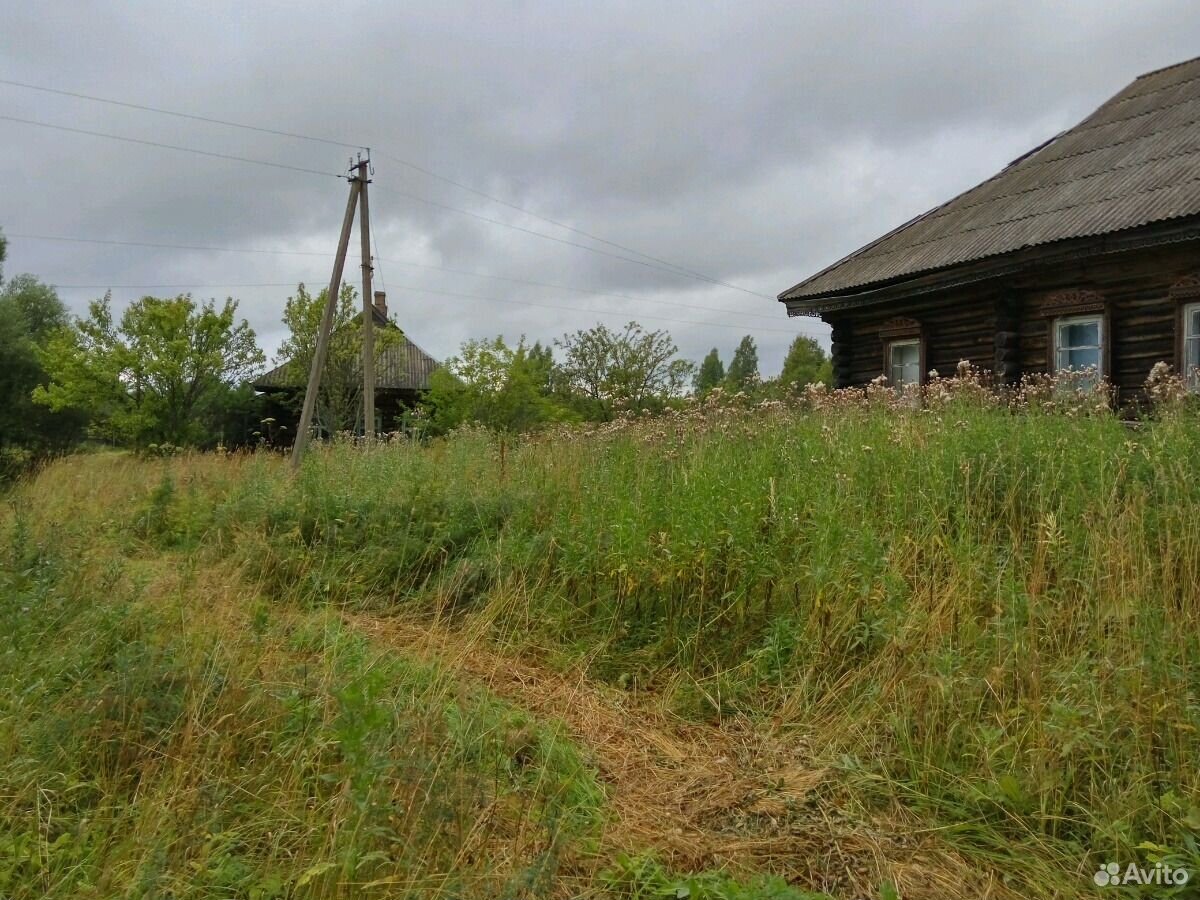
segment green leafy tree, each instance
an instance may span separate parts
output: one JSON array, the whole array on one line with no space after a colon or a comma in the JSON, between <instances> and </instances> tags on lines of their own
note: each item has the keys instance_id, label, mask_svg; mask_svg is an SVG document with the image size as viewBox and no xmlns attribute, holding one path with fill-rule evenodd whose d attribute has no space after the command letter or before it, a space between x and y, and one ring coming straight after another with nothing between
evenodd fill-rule
<instances>
[{"instance_id":1,"label":"green leafy tree","mask_svg":"<svg viewBox=\"0 0 1200 900\"><path fill-rule=\"evenodd\" d=\"M662 407L670 398L679 397L694 375L694 364L677 358L678 348L666 331L645 331L637 322L629 322L622 331L615 331L601 324L566 335L555 343L563 352L563 360L558 370L564 388L574 396L583 413L589 418L608 419L617 411Z\"/></svg>"},{"instance_id":2,"label":"green leafy tree","mask_svg":"<svg viewBox=\"0 0 1200 900\"><path fill-rule=\"evenodd\" d=\"M50 336L68 324L68 314L55 291L32 276L21 275L8 282L0 291L0 479L14 474L27 464L50 453L65 450L81 439L86 418L81 410L64 408L56 412L33 402L33 391L49 382L39 355Z\"/></svg>"},{"instance_id":3,"label":"green leafy tree","mask_svg":"<svg viewBox=\"0 0 1200 900\"><path fill-rule=\"evenodd\" d=\"M216 441L210 427L213 412L229 391L252 376L265 359L246 320L236 321L237 302L228 298L220 307L213 301L196 302L189 294L171 298L144 297L128 306L118 321L113 318L110 295L90 304L88 316L54 332L40 356L50 379L47 385L35 390L35 399L55 411L78 407L89 411L95 431L114 440L138 444L202 445Z\"/></svg>"},{"instance_id":4,"label":"green leafy tree","mask_svg":"<svg viewBox=\"0 0 1200 900\"><path fill-rule=\"evenodd\" d=\"M760 379L757 349L754 339L747 334L741 340L736 348L726 373L726 386L731 393L743 392L750 393L758 387Z\"/></svg>"},{"instance_id":5,"label":"green leafy tree","mask_svg":"<svg viewBox=\"0 0 1200 900\"><path fill-rule=\"evenodd\" d=\"M704 358L697 372L694 382L695 393L702 398L725 381L725 368L719 356L718 350L714 346Z\"/></svg>"},{"instance_id":6,"label":"green leafy tree","mask_svg":"<svg viewBox=\"0 0 1200 900\"><path fill-rule=\"evenodd\" d=\"M572 414L552 397L553 359L550 348L538 343L529 348L523 337L514 349L500 336L492 340L471 340L464 343L458 355L447 360L431 377L431 386L425 405L429 412L434 433L443 433L464 423L478 423L497 430L515 432L530 430L551 421L570 419Z\"/></svg>"},{"instance_id":7,"label":"green leafy tree","mask_svg":"<svg viewBox=\"0 0 1200 900\"><path fill-rule=\"evenodd\" d=\"M530 374L541 393L547 396L557 393L557 372L551 347L538 341L528 348L526 355ZM524 347L524 338L522 338L519 347Z\"/></svg>"},{"instance_id":8,"label":"green leafy tree","mask_svg":"<svg viewBox=\"0 0 1200 900\"><path fill-rule=\"evenodd\" d=\"M362 344L363 336L362 309L354 285L344 284L339 292L315 413L317 422L329 433L361 430L363 406L362 389ZM281 345L277 359L288 366L288 380L300 388L293 402L298 407L303 401L303 392L308 380L328 293L327 287L313 296L302 282L285 304L283 320L290 333ZM398 327L374 328L375 359L379 362L388 350L402 343L406 338Z\"/></svg>"},{"instance_id":9,"label":"green leafy tree","mask_svg":"<svg viewBox=\"0 0 1200 900\"><path fill-rule=\"evenodd\" d=\"M786 355L779 381L784 389L793 390L801 389L807 385L820 382L832 384L832 366L830 358L814 338L803 335L799 335L794 339Z\"/></svg>"}]
</instances>

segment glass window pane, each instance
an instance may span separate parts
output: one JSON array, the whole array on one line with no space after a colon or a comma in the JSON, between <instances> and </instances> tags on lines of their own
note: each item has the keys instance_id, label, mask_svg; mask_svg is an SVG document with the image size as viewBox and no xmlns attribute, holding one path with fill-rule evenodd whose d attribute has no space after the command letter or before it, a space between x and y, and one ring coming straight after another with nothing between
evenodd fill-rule
<instances>
[{"instance_id":1,"label":"glass window pane","mask_svg":"<svg viewBox=\"0 0 1200 900\"><path fill-rule=\"evenodd\" d=\"M1102 323L1100 317L1060 320L1054 328L1055 348L1054 360L1056 370L1093 368L1098 372L1102 370Z\"/></svg>"},{"instance_id":2,"label":"glass window pane","mask_svg":"<svg viewBox=\"0 0 1200 900\"><path fill-rule=\"evenodd\" d=\"M1063 329L1063 345L1069 347L1092 346L1099 346L1099 322L1092 321L1069 323Z\"/></svg>"},{"instance_id":3,"label":"glass window pane","mask_svg":"<svg viewBox=\"0 0 1200 900\"><path fill-rule=\"evenodd\" d=\"M1185 308L1183 320L1184 324L1182 373L1189 388L1194 391L1200 390L1200 303Z\"/></svg>"},{"instance_id":4,"label":"glass window pane","mask_svg":"<svg viewBox=\"0 0 1200 900\"><path fill-rule=\"evenodd\" d=\"M1194 385L1198 383L1196 370L1200 368L1200 332L1195 336L1190 336L1185 340L1184 349L1184 370L1182 374Z\"/></svg>"},{"instance_id":5,"label":"glass window pane","mask_svg":"<svg viewBox=\"0 0 1200 900\"><path fill-rule=\"evenodd\" d=\"M1076 370L1091 367L1099 369L1100 357L1100 353L1099 348L1089 348L1069 349L1067 352L1067 366Z\"/></svg>"},{"instance_id":6,"label":"glass window pane","mask_svg":"<svg viewBox=\"0 0 1200 900\"><path fill-rule=\"evenodd\" d=\"M906 342L889 345L890 381L896 386L919 382L920 347L918 342Z\"/></svg>"}]
</instances>

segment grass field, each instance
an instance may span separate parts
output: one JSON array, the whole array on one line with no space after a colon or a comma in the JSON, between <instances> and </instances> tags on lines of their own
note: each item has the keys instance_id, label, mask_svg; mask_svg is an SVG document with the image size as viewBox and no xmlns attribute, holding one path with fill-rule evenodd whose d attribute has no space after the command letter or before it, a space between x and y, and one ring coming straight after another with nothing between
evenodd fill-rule
<instances>
[{"instance_id":1,"label":"grass field","mask_svg":"<svg viewBox=\"0 0 1200 900\"><path fill-rule=\"evenodd\" d=\"M1132 429L1107 414L1009 410L963 389L916 409L890 402L701 407L668 416L518 439L467 430L431 444L320 448L295 477L271 454L145 460L114 453L67 458L16 487L1 521L0 628L12 637L0 655L0 897L32 897L1042 897L1091 895L1096 867L1111 860L1186 867L1200 882L1200 462L1200 420L1177 414ZM1173 896L1163 885L1136 896Z\"/></svg>"}]
</instances>

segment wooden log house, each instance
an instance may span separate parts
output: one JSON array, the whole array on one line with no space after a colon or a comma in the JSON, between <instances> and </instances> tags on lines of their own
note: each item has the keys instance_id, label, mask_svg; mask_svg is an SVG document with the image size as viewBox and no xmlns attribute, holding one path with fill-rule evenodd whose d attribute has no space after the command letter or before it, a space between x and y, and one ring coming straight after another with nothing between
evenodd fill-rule
<instances>
[{"instance_id":1,"label":"wooden log house","mask_svg":"<svg viewBox=\"0 0 1200 900\"><path fill-rule=\"evenodd\" d=\"M403 341L393 344L376 361L376 432L392 431L407 409L415 406L430 387L430 377L440 363L407 337ZM288 428L286 443L293 438L299 418L298 410L303 397L308 375L307 367L299 367L289 360L259 377L252 385L255 390L269 397L268 411L275 420ZM375 327L397 329L396 325L388 316L386 294L382 291L374 291L372 314ZM327 435L328 431L320 420L319 411L315 426L319 432ZM361 414L354 427L355 434L363 432Z\"/></svg>"},{"instance_id":2,"label":"wooden log house","mask_svg":"<svg viewBox=\"0 0 1200 900\"><path fill-rule=\"evenodd\" d=\"M1114 385L1123 404L1136 402L1152 365L1162 360L1188 375L1192 389L1200 389L1200 136L1200 62L1199 58L1143 75L1078 124L1022 156L992 178L903 225L779 295L791 315L818 316L831 326L834 376L837 387L864 385L884 374L893 385L925 381L931 368L951 375L961 359L991 372L997 385L1016 383L1025 373L1096 369Z\"/></svg>"}]
</instances>

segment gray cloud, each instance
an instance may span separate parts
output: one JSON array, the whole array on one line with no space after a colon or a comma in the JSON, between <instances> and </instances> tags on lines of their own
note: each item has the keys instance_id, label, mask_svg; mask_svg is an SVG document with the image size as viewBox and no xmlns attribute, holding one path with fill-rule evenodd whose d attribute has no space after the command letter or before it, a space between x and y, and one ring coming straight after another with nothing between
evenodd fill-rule
<instances>
[{"instance_id":1,"label":"gray cloud","mask_svg":"<svg viewBox=\"0 0 1200 900\"><path fill-rule=\"evenodd\" d=\"M403 326L435 355L451 354L465 337L499 334L545 339L602 320L668 328L692 358L716 344L727 356L743 332L757 336L767 373L777 370L791 333L825 333L819 322L787 320L779 303L511 231L405 197L414 195L580 243L587 240L399 165L401 158L563 222L761 294L772 295L880 233L995 171L1030 146L1075 122L1138 73L1194 55L1200 24L1189 2L953 3L742 3L252 4L61 3L5 9L0 38L0 76L374 146L376 171L372 207L383 278ZM344 202L344 184L323 178L0 122L0 226L6 231L212 246L331 252ZM324 282L329 258L216 253L13 240L6 272L30 271L61 284ZM344 169L351 150L251 133L0 86L0 113L335 172ZM197 295L233 293L269 349L278 343L285 288L197 289ZM404 261L726 310L722 313L521 285L405 265ZM77 311L102 290L62 289ZM489 302L422 293L417 288L496 298ZM578 312L515 304L511 300L578 308ZM118 304L140 292L115 288Z\"/></svg>"}]
</instances>

